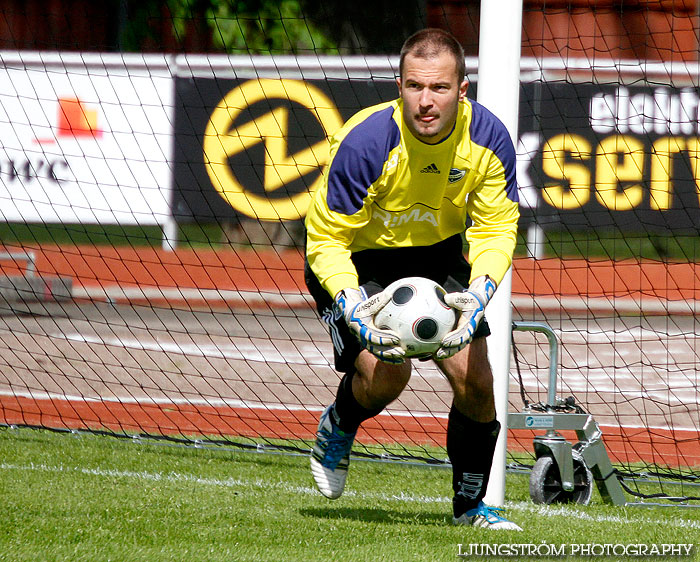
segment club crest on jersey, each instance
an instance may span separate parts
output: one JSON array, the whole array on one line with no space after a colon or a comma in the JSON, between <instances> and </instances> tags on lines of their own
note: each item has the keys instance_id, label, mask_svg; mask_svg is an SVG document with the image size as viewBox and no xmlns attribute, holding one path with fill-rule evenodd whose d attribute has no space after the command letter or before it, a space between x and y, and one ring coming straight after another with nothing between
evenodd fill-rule
<instances>
[{"instance_id":1,"label":"club crest on jersey","mask_svg":"<svg viewBox=\"0 0 700 562\"><path fill-rule=\"evenodd\" d=\"M420 173L435 173L439 174L441 172L440 171L435 163L432 163L420 170Z\"/></svg>"},{"instance_id":2,"label":"club crest on jersey","mask_svg":"<svg viewBox=\"0 0 700 562\"><path fill-rule=\"evenodd\" d=\"M462 179L466 175L466 170L462 170L455 168L451 168L448 175L448 183L454 183Z\"/></svg>"}]
</instances>

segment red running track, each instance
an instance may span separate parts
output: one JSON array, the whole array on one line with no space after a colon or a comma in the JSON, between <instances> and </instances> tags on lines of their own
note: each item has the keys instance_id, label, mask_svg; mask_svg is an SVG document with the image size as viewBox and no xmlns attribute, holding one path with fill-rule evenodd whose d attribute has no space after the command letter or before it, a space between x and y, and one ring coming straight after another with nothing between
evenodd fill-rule
<instances>
[{"instance_id":1,"label":"red running track","mask_svg":"<svg viewBox=\"0 0 700 562\"><path fill-rule=\"evenodd\" d=\"M3 395L0 399L0 422L7 424L39 426L66 429L106 429L121 433L182 436L203 435L219 438L312 439L315 433L319 413L301 409L285 409L279 406L254 408L142 403L128 403L57 399L36 399ZM671 467L700 467L700 437L696 431L602 426L605 445L612 461L618 463L654 462ZM436 446L445 447L446 419L429 416L416 417L394 413L385 413L364 424L358 435L358 442L368 444L394 444ZM536 433L529 430L509 430L509 450L515 452L532 451L532 439ZM574 434L563 433L574 444L576 439Z\"/></svg>"}]
</instances>

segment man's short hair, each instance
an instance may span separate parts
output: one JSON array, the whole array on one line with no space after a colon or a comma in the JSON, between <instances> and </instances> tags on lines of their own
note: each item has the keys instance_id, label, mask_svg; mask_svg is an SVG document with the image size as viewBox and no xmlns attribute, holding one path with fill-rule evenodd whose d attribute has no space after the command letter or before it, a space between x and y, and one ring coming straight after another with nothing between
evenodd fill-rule
<instances>
[{"instance_id":1,"label":"man's short hair","mask_svg":"<svg viewBox=\"0 0 700 562\"><path fill-rule=\"evenodd\" d=\"M410 36L404 43L400 53L400 77L403 78L404 62L406 55L410 54L415 57L423 59L429 59L437 56L442 52L447 51L455 57L458 83L463 82L466 72L464 51L461 45L453 35L448 32L438 28L427 28L419 31Z\"/></svg>"}]
</instances>

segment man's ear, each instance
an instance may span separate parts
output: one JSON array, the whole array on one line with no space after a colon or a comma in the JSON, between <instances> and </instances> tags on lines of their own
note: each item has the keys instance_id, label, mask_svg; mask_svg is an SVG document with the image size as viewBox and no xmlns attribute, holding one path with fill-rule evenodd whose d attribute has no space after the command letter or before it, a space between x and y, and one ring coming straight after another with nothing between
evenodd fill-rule
<instances>
[{"instance_id":1,"label":"man's ear","mask_svg":"<svg viewBox=\"0 0 700 562\"><path fill-rule=\"evenodd\" d=\"M396 78L396 82L399 92L399 96L401 93L401 78L399 77Z\"/></svg>"},{"instance_id":2,"label":"man's ear","mask_svg":"<svg viewBox=\"0 0 700 562\"><path fill-rule=\"evenodd\" d=\"M459 92L459 99L460 101L464 99L466 97L468 85L468 81L464 80L460 85Z\"/></svg>"}]
</instances>

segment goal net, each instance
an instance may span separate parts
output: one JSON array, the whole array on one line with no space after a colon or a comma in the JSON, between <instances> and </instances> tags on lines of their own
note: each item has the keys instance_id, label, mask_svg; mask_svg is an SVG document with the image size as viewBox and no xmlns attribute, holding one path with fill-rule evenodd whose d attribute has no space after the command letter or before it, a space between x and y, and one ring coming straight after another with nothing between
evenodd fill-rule
<instances>
[{"instance_id":1,"label":"goal net","mask_svg":"<svg viewBox=\"0 0 700 562\"><path fill-rule=\"evenodd\" d=\"M0 422L4 424L257 449L309 451L321 410L333 400L339 377L333 368L331 340L314 309L303 280L304 214L328 156L327 137L360 108L396 97L397 45L376 45L376 36L359 26L353 34L304 18L303 2L297 12L233 17L229 13L206 19L213 28L212 50L228 48L229 53L163 55L141 53L0 51ZM510 410L546 403L549 361L559 366L557 395L594 416L603 431L606 448L622 475L647 478L672 497L695 497L700 470L700 429L697 308L700 207L700 98L696 19L689 14L652 7L587 9L572 2L525 10L517 156L522 221L513 269L513 319L542 321L553 328L560 342L558 357L549 357L547 342L535 333L514 332L510 379ZM357 456L445 464L445 425L452 398L448 383L431 362L417 362L407 390L385 412L362 425L354 452ZM475 32L477 10L469 4L463 13L416 7L413 23L444 26L466 21L455 33ZM516 466L532 464L532 432L509 433L510 462ZM477 92L476 43L469 34L467 65L471 99ZM177 16L161 21L177 34L187 33ZM633 492L647 492L644 483L631 485Z\"/></svg>"},{"instance_id":2,"label":"goal net","mask_svg":"<svg viewBox=\"0 0 700 562\"><path fill-rule=\"evenodd\" d=\"M519 144L519 177L522 216L521 227L527 257L514 265L513 300L516 319L542 318L557 332L561 345L558 396L570 396L603 427L605 446L622 474L656 482L668 477L678 485L661 485L661 493L679 498L696 497L700 462L697 299L700 280L697 267L700 181L698 162L699 113L697 15L689 5L654 3L626 4L575 2L525 11L524 18ZM515 372L522 395L512 405L542 401L546 380L535 370ZM517 334L526 339L515 345L535 357L531 336ZM638 486L629 492L644 494Z\"/></svg>"}]
</instances>

